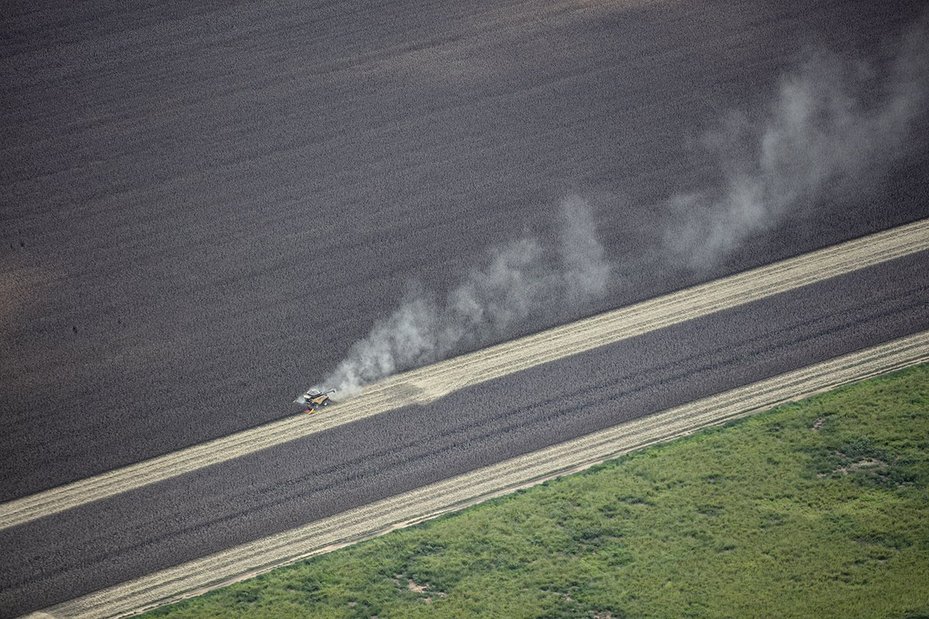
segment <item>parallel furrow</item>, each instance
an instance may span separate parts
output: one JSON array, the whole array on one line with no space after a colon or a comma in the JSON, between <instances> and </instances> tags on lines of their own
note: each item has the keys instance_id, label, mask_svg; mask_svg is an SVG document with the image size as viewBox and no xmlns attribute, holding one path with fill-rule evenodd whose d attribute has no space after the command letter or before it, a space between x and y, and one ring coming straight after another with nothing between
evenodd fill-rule
<instances>
[{"instance_id":1,"label":"parallel furrow","mask_svg":"<svg viewBox=\"0 0 929 619\"><path fill-rule=\"evenodd\" d=\"M612 457L781 404L813 395L836 387L929 360L929 332L924 332L748 385L605 430L463 474L294 529L124 583L45 610L54 617L107 617L122 616L189 597L286 564L434 517L568 473L579 471Z\"/></svg>"},{"instance_id":2,"label":"parallel furrow","mask_svg":"<svg viewBox=\"0 0 929 619\"><path fill-rule=\"evenodd\" d=\"M903 256L929 249L929 220L924 220L694 287L624 308L390 377L366 388L361 394L324 413L311 417L300 415L224 437L0 505L0 530L249 454L338 426L408 405L428 402L464 387L474 385L729 308L734 307Z\"/></svg>"}]
</instances>

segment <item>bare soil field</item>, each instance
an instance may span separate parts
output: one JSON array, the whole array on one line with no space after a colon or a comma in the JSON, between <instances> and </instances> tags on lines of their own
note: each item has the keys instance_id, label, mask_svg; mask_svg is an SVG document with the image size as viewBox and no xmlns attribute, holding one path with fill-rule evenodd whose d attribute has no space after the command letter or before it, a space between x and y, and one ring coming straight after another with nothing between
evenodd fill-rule
<instances>
[{"instance_id":1,"label":"bare soil field","mask_svg":"<svg viewBox=\"0 0 929 619\"><path fill-rule=\"evenodd\" d=\"M815 200L717 262L697 269L665 258L664 236L675 213L667 197L719 182L720 168L697 144L733 110L767 110L781 80L813 47L886 65L890 44L916 20L922 3L432 2L376 2L363 5L279 3L274 6L104 2L86 3L11 3L0 20L0 80L3 90L0 154L0 463L0 500L4 501L286 416L292 395L330 371L378 319L390 313L415 279L441 294L491 248L528 234L546 243L558 236L552 213L567 193L578 193L594 206L598 235L618 274L602 297L567 308L555 299L546 312L509 329L511 337L929 214L925 122L909 126L913 152L892 161L861 191Z\"/></svg>"}]
</instances>

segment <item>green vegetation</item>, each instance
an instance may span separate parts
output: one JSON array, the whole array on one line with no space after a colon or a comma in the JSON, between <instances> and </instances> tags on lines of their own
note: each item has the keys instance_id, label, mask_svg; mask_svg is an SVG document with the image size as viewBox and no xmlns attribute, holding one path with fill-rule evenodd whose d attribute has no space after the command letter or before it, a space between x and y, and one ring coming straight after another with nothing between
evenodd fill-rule
<instances>
[{"instance_id":1,"label":"green vegetation","mask_svg":"<svg viewBox=\"0 0 929 619\"><path fill-rule=\"evenodd\" d=\"M445 517L290 566L146 615L178 617L559 617L694 616L915 617L929 614L929 364L855 385L725 426L631 454L583 473L561 479Z\"/></svg>"}]
</instances>

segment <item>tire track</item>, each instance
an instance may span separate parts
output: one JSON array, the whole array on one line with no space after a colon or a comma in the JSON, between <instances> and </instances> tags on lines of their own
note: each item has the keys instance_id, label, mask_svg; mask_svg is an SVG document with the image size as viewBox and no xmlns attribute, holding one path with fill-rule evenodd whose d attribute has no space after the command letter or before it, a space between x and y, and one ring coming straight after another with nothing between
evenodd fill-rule
<instances>
[{"instance_id":1,"label":"tire track","mask_svg":"<svg viewBox=\"0 0 929 619\"><path fill-rule=\"evenodd\" d=\"M164 455L0 505L0 529L11 527L114 495L220 463L341 425L408 405L430 402L467 385L474 385L658 329L751 302L863 268L929 249L929 220L923 220L683 290L671 294L390 377L364 389L362 393L325 414L309 417L298 415Z\"/></svg>"},{"instance_id":2,"label":"tire track","mask_svg":"<svg viewBox=\"0 0 929 619\"><path fill-rule=\"evenodd\" d=\"M48 608L43 612L53 617L111 617L128 615L199 594L263 572L413 524L570 473L574 473L610 458L785 403L805 398L840 386L929 360L929 330L722 393L486 467L333 516L296 529L251 542Z\"/></svg>"}]
</instances>

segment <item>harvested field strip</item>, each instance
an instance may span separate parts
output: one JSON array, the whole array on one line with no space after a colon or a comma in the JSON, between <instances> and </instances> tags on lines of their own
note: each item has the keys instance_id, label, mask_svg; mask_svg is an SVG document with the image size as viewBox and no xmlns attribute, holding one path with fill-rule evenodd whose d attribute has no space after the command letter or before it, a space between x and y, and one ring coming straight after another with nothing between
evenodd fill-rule
<instances>
[{"instance_id":1,"label":"harvested field strip","mask_svg":"<svg viewBox=\"0 0 929 619\"><path fill-rule=\"evenodd\" d=\"M150 613L154 617L324 616L441 617L612 617L635 616L919 617L929 612L929 591L923 584L929 571L929 501L925 490L929 485L929 366L922 365L767 412L731 425L644 450L530 490L289 567Z\"/></svg>"},{"instance_id":2,"label":"harvested field strip","mask_svg":"<svg viewBox=\"0 0 929 619\"><path fill-rule=\"evenodd\" d=\"M779 404L800 399L846 384L929 360L929 333L921 333L713 396L692 403L430 485L285 532L137 579L51 608L45 611L60 617L103 617L120 616L185 598L304 558L313 556L527 487L567 473L579 471L618 455L756 412Z\"/></svg>"},{"instance_id":3,"label":"harvested field strip","mask_svg":"<svg viewBox=\"0 0 929 619\"><path fill-rule=\"evenodd\" d=\"M0 528L6 528L242 456L315 433L401 407L442 397L465 386L477 384L688 320L747 303L899 257L929 249L929 221L920 221L684 290L638 304L393 376L366 388L361 394L314 418L298 415L208 442L0 505Z\"/></svg>"}]
</instances>

